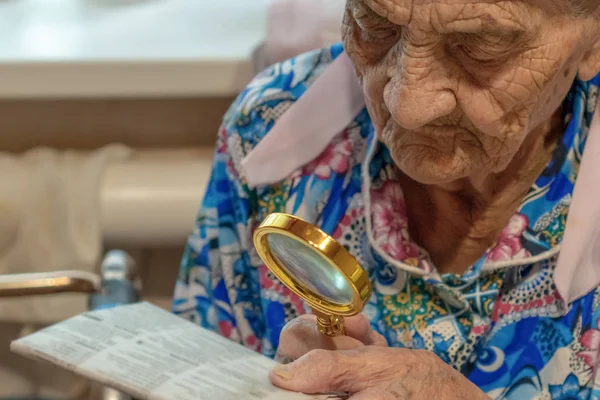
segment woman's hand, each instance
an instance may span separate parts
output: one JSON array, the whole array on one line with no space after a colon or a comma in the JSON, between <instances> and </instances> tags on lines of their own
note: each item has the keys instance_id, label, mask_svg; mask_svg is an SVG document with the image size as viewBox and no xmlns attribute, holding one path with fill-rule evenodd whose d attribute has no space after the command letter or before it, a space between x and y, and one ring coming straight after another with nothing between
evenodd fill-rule
<instances>
[{"instance_id":1,"label":"woman's hand","mask_svg":"<svg viewBox=\"0 0 600 400\"><path fill-rule=\"evenodd\" d=\"M279 366L272 371L270 378L274 385L293 391L310 394L333 392L348 392L351 400L490 400L485 394L463 376L446 364L434 354L426 351L370 346L364 346L354 350L336 351L317 350L310 352L293 363Z\"/></svg>"},{"instance_id":2,"label":"woman's hand","mask_svg":"<svg viewBox=\"0 0 600 400\"><path fill-rule=\"evenodd\" d=\"M276 357L276 361L285 364L301 357L311 351L319 349L324 350L348 350L368 346L383 346L387 347L387 343L384 337L372 330L367 318L364 315L360 314L356 316L345 320L345 325L346 335L330 338L320 333L317 326L315 315L303 315L289 322L283 329L280 336L280 340Z\"/></svg>"}]
</instances>

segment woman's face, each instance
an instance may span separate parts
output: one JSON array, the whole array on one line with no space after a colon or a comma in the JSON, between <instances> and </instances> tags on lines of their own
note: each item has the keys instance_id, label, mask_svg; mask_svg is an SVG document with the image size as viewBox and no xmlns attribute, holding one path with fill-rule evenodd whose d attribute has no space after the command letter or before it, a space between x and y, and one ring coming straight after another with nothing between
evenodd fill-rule
<instances>
[{"instance_id":1,"label":"woman's face","mask_svg":"<svg viewBox=\"0 0 600 400\"><path fill-rule=\"evenodd\" d=\"M388 146L397 165L408 175L419 182L431 184L448 183L460 178L482 176L504 170L513 158L529 132L551 117L560 105L578 71L582 79L590 79L598 72L600 39L600 20L593 12L576 17L563 0L348 0L344 29L345 47L363 81L368 107L380 140Z\"/></svg>"}]
</instances>

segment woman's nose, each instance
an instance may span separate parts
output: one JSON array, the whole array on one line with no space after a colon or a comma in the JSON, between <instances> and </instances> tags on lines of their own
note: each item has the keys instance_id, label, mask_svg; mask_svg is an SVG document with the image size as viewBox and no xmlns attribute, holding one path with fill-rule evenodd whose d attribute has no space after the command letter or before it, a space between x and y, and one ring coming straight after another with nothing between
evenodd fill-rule
<instances>
[{"instance_id":1,"label":"woman's nose","mask_svg":"<svg viewBox=\"0 0 600 400\"><path fill-rule=\"evenodd\" d=\"M448 74L444 74L444 66L439 62L435 62L436 66L431 64L426 67L412 68L411 61L404 58L398 72L398 76L390 82L386 88L385 99L388 108L395 121L405 129L416 129L425 125L436 119L452 113L458 105L455 95L451 89Z\"/></svg>"}]
</instances>

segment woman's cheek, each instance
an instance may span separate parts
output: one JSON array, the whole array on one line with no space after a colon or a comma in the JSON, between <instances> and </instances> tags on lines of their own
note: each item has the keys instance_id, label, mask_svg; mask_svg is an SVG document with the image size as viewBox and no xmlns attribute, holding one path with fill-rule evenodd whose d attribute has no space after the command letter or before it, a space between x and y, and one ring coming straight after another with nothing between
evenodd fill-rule
<instances>
[{"instance_id":1,"label":"woman's cheek","mask_svg":"<svg viewBox=\"0 0 600 400\"><path fill-rule=\"evenodd\" d=\"M565 97L568 93L571 87L576 74L568 67L558 72L553 79L549 83L541 95L537 99L537 103L532 114L532 123L534 126L551 117L551 116L560 105Z\"/></svg>"},{"instance_id":2,"label":"woman's cheek","mask_svg":"<svg viewBox=\"0 0 600 400\"><path fill-rule=\"evenodd\" d=\"M385 85L385 78L378 74L378 69L371 66L366 67L361 69L362 75L362 79L365 95L370 101L375 102L383 102L383 96Z\"/></svg>"},{"instance_id":3,"label":"woman's cheek","mask_svg":"<svg viewBox=\"0 0 600 400\"><path fill-rule=\"evenodd\" d=\"M374 73L369 73L369 72L363 76L363 87L369 111L372 118L376 125L385 124L385 122L389 116L389 112L386 107L384 97L385 94L386 80L379 77Z\"/></svg>"}]
</instances>

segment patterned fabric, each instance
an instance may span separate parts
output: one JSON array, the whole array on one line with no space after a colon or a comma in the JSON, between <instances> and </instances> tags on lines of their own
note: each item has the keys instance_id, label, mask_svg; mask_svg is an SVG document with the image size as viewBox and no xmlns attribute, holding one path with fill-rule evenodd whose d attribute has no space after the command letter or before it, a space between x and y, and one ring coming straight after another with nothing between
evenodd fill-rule
<instances>
[{"instance_id":1,"label":"patterned fabric","mask_svg":"<svg viewBox=\"0 0 600 400\"><path fill-rule=\"evenodd\" d=\"M250 189L241 173L240 162L341 51L340 44L273 66L260 75L242 92L225 117L219 136L210 184L182 262L173 308L175 313L271 357L277 349L280 331L287 321L310 310L265 268L252 246L252 232L270 212L288 212L320 226L350 250L369 273L374 291L364 311L377 331L384 335L391 346L431 350L495 399L541 399L556 400L600 398L600 386L595 386L600 352L600 289L588 294L566 306L555 289L553 274L577 173L597 99L600 76L590 82L576 81L565 102L565 134L546 169L538 178L494 246L463 275L438 274L427 254L409 238L403 192L396 179L397 171L386 148L375 139L372 123L365 109L335 138L319 157L278 184Z\"/></svg>"}]
</instances>

